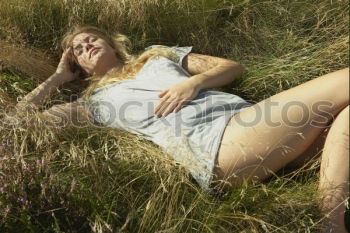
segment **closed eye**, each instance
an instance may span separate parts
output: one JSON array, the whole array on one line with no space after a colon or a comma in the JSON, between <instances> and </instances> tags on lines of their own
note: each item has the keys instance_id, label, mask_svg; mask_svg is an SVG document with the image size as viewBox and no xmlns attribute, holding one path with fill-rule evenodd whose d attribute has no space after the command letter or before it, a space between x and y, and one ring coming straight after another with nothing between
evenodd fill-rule
<instances>
[{"instance_id":1,"label":"closed eye","mask_svg":"<svg viewBox=\"0 0 350 233\"><path fill-rule=\"evenodd\" d=\"M77 45L73 48L74 52L74 53L76 56L80 56L83 52L83 48L80 42L78 45ZM98 38L94 36L88 36L86 37L82 40L86 43L90 43L95 42Z\"/></svg>"},{"instance_id":2,"label":"closed eye","mask_svg":"<svg viewBox=\"0 0 350 233\"><path fill-rule=\"evenodd\" d=\"M77 56L80 56L82 53L82 49L81 49L77 52Z\"/></svg>"},{"instance_id":3,"label":"closed eye","mask_svg":"<svg viewBox=\"0 0 350 233\"><path fill-rule=\"evenodd\" d=\"M75 47L74 48L74 52L76 55L77 56L81 55L82 53L82 45L80 44Z\"/></svg>"}]
</instances>

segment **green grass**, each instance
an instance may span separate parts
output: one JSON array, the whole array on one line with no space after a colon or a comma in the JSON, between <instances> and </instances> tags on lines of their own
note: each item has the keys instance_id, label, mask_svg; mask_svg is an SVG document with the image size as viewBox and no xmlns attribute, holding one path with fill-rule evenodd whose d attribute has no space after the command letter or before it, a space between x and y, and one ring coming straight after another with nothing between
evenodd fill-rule
<instances>
[{"instance_id":1,"label":"green grass","mask_svg":"<svg viewBox=\"0 0 350 233\"><path fill-rule=\"evenodd\" d=\"M61 131L54 130L43 123L37 115L32 124L2 129L0 135L1 143L8 143L7 150L0 153L0 232L222 232L318 232L323 217L317 208L316 194L319 166L319 161L313 161L313 166L288 173L281 171L267 182L232 188L226 195L219 197L208 196L195 184L184 168L176 164L159 148L150 142L134 135L113 129L89 128L72 128ZM72 0L68 1L56 0L9 0L0 2L0 44L4 52L0 54L0 65L4 63L7 68L0 71L0 108L3 114L15 103L17 97L22 97L52 73L57 62L59 40L69 27L76 24L86 24L99 26L111 32L118 30L130 36L136 53L150 44L181 45L193 45L195 52L228 58L239 62L248 68L248 72L233 84L219 89L239 95L253 102L257 102L274 94L326 73L348 66L349 60L348 2L319 0L288 1L188 0L160 1L153 0L143 1ZM67 90L54 96L53 100L68 100L71 92Z\"/></svg>"}]
</instances>

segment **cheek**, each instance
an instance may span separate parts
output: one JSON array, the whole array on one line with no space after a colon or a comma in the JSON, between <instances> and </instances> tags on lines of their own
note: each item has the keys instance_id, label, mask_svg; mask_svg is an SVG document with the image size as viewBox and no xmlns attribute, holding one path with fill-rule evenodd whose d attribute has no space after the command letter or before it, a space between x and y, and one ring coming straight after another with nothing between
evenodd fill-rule
<instances>
[{"instance_id":1,"label":"cheek","mask_svg":"<svg viewBox=\"0 0 350 233\"><path fill-rule=\"evenodd\" d=\"M94 64L92 65L102 65L110 60L111 60L111 53L104 48L105 49L103 49L96 54L93 58L91 62Z\"/></svg>"},{"instance_id":2,"label":"cheek","mask_svg":"<svg viewBox=\"0 0 350 233\"><path fill-rule=\"evenodd\" d=\"M103 48L104 52L105 53L109 55L110 57L110 54L115 54L115 52L113 48L106 43L102 43L101 46Z\"/></svg>"}]
</instances>

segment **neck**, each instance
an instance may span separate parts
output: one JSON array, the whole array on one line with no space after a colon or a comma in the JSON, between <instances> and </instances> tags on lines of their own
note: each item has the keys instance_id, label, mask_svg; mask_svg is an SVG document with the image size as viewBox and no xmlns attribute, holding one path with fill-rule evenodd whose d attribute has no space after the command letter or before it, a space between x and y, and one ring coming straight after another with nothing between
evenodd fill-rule
<instances>
[{"instance_id":1,"label":"neck","mask_svg":"<svg viewBox=\"0 0 350 233\"><path fill-rule=\"evenodd\" d=\"M93 75L102 76L103 76L109 72L109 71L113 69L117 70L121 70L122 69L124 65L120 60L116 59L116 60L108 62L109 63L105 62L104 65L104 67L102 69L95 71Z\"/></svg>"}]
</instances>

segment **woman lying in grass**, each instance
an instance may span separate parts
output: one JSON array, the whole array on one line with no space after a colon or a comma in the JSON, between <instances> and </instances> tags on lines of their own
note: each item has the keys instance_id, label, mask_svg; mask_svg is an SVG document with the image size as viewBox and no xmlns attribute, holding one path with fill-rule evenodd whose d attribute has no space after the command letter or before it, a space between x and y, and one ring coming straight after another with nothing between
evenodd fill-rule
<instances>
[{"instance_id":1,"label":"woman lying in grass","mask_svg":"<svg viewBox=\"0 0 350 233\"><path fill-rule=\"evenodd\" d=\"M113 38L95 27L80 27L71 32L62 40L63 55L55 73L48 79L24 98L18 105L22 106L31 103L39 106L62 84L78 79L85 78L90 83L81 98L71 103L54 106L42 113L50 122L68 117L70 125L81 126L92 124L99 126L123 129L149 139L161 147L177 161L186 167L201 187L210 192L247 182L258 182L266 179L283 167L295 168L302 165L323 148L319 189L321 210L329 216L324 225L324 232L346 232L344 221L345 203L348 197L349 159L348 143L349 131L349 68L327 74L272 96L256 104L252 104L233 94L210 90L230 83L246 70L243 66L231 60L199 54L191 53L191 47L181 47L151 46L139 56L133 56L128 53L128 39L119 33Z\"/></svg>"}]
</instances>

